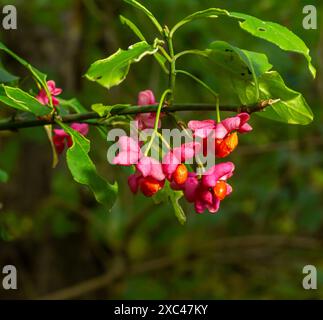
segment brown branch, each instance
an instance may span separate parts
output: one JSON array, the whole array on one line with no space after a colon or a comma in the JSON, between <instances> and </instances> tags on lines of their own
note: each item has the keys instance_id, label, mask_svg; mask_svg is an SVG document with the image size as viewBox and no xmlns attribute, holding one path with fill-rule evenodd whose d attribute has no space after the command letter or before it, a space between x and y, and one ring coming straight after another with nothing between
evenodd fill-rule
<instances>
[{"instance_id":1,"label":"brown branch","mask_svg":"<svg viewBox=\"0 0 323 320\"><path fill-rule=\"evenodd\" d=\"M29 120L20 119L14 118L15 119L10 118L2 121L0 121L0 131L9 130L16 130L24 128L36 127L55 124L55 119L51 118L45 119L45 118ZM211 111L216 109L215 104L175 104L171 106L165 106L162 108L162 112L170 113L173 112L198 111ZM117 106L110 111L111 116L120 115L132 115L142 113L147 113L156 111L157 105L151 105L147 106ZM276 100L266 100L254 106L221 106L220 111L235 112L239 113L242 112L251 113L263 111L268 106L278 101ZM89 113L72 114L64 116L60 119L63 123L82 122L87 122L90 120L95 120L105 119L106 115L102 117L95 112L87 112ZM89 124L96 124L98 123L93 123L89 122Z\"/></svg>"}]
</instances>

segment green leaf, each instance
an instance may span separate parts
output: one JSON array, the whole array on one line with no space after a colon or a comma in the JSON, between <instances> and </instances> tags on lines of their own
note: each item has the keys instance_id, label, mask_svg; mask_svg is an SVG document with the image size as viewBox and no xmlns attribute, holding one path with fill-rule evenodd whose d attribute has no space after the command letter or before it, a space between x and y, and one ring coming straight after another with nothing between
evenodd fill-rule
<instances>
[{"instance_id":1,"label":"green leaf","mask_svg":"<svg viewBox=\"0 0 323 320\"><path fill-rule=\"evenodd\" d=\"M121 15L120 14L120 19L121 23L128 26L137 36L141 41L146 41L145 37L144 36L139 29L133 22ZM165 66L165 62L166 64L167 60L164 56L157 52L154 55L154 56L159 64L160 64L163 70L167 73L169 73L168 69Z\"/></svg>"},{"instance_id":2,"label":"green leaf","mask_svg":"<svg viewBox=\"0 0 323 320\"><path fill-rule=\"evenodd\" d=\"M234 46L224 41L216 41L211 43L207 51L209 59L210 58L216 63L230 71L243 79L250 78L248 79L253 79L253 75L258 78L260 76L264 73L270 70L272 66L269 62L267 56L264 54L256 52L244 50Z\"/></svg>"},{"instance_id":3,"label":"green leaf","mask_svg":"<svg viewBox=\"0 0 323 320\"><path fill-rule=\"evenodd\" d=\"M130 46L128 50L119 49L116 53L105 59L94 62L90 67L85 76L90 80L97 82L108 89L119 84L124 81L129 71L131 63L139 62L144 56L149 55L156 53L158 49L144 41Z\"/></svg>"},{"instance_id":4,"label":"green leaf","mask_svg":"<svg viewBox=\"0 0 323 320\"><path fill-rule=\"evenodd\" d=\"M128 107L131 105L127 104L120 104L109 106L108 106L101 104L95 104L91 107L93 111L97 113L102 117L109 117L111 113L111 111L115 108L119 108L119 109L124 107Z\"/></svg>"},{"instance_id":5,"label":"green leaf","mask_svg":"<svg viewBox=\"0 0 323 320\"><path fill-rule=\"evenodd\" d=\"M163 34L163 29L156 18L155 17L149 10L137 1L135 0L123 0L127 3L138 9L144 13L152 22L156 27L158 31L162 34Z\"/></svg>"},{"instance_id":6,"label":"green leaf","mask_svg":"<svg viewBox=\"0 0 323 320\"><path fill-rule=\"evenodd\" d=\"M183 19L175 25L172 29L170 33L171 38L177 30L184 25L190 22L198 19L207 18L218 18L219 15L229 15L229 12L225 10L217 8L212 8L201 11L199 11L195 13L190 15Z\"/></svg>"},{"instance_id":7,"label":"green leaf","mask_svg":"<svg viewBox=\"0 0 323 320\"><path fill-rule=\"evenodd\" d=\"M183 197L183 193L179 191L173 191L169 193L169 197L171 201L175 214L179 221L182 225L185 224L186 220L186 216L183 210L178 201Z\"/></svg>"},{"instance_id":8,"label":"green leaf","mask_svg":"<svg viewBox=\"0 0 323 320\"><path fill-rule=\"evenodd\" d=\"M77 113L85 113L89 111L77 100L79 99L73 98L69 100L65 100L61 98L58 98L60 107L63 107L70 108L76 112Z\"/></svg>"},{"instance_id":9,"label":"green leaf","mask_svg":"<svg viewBox=\"0 0 323 320\"><path fill-rule=\"evenodd\" d=\"M170 200L174 210L174 212L177 218L182 225L185 224L186 220L186 216L180 204L179 205L179 201L183 196L183 192L181 191L175 191L170 188L169 183L166 183L164 188L165 192Z\"/></svg>"},{"instance_id":10,"label":"green leaf","mask_svg":"<svg viewBox=\"0 0 323 320\"><path fill-rule=\"evenodd\" d=\"M29 108L28 110L24 105L21 105L19 104L7 97L2 95L0 95L0 102L1 102L6 105L12 108L26 112L29 112Z\"/></svg>"},{"instance_id":11,"label":"green leaf","mask_svg":"<svg viewBox=\"0 0 323 320\"><path fill-rule=\"evenodd\" d=\"M18 77L13 75L6 70L0 63L0 83L9 83L15 81L16 81L20 78Z\"/></svg>"},{"instance_id":12,"label":"green leaf","mask_svg":"<svg viewBox=\"0 0 323 320\"><path fill-rule=\"evenodd\" d=\"M41 72L28 63L28 62L17 55L3 44L3 43L0 42L0 50L3 50L26 68L30 71L36 80L41 84L43 88L47 87L46 78L47 80L47 75Z\"/></svg>"},{"instance_id":13,"label":"green leaf","mask_svg":"<svg viewBox=\"0 0 323 320\"><path fill-rule=\"evenodd\" d=\"M234 46L224 41L214 41L209 47L206 51L208 58L215 63L221 67L229 71L231 75L231 80L244 82L248 85L253 81L254 83L256 95L254 103L258 101L259 91L258 79L261 75L270 70L272 66L269 62L265 54L244 50Z\"/></svg>"},{"instance_id":14,"label":"green leaf","mask_svg":"<svg viewBox=\"0 0 323 320\"><path fill-rule=\"evenodd\" d=\"M279 73L275 71L269 71L259 78L260 100L264 101L265 100L273 99L274 100L279 99L281 100L265 108L263 112L255 113L258 115L265 118L291 124L308 125L313 119L313 114L305 99L302 94L287 87ZM249 87L241 89L240 98L242 103L249 104L254 98L252 95L252 89Z\"/></svg>"},{"instance_id":15,"label":"green leaf","mask_svg":"<svg viewBox=\"0 0 323 320\"><path fill-rule=\"evenodd\" d=\"M261 38L274 44L281 48L283 50L298 53L303 55L307 59L308 63L309 69L315 79L316 74L316 70L311 62L311 57L309 53L309 49L301 38L300 38L287 28L279 24L271 22L261 20L255 17L246 14L235 12L231 12L230 15L231 17L236 18L244 21L239 23L240 27L244 30L259 38Z\"/></svg>"},{"instance_id":16,"label":"green leaf","mask_svg":"<svg viewBox=\"0 0 323 320\"><path fill-rule=\"evenodd\" d=\"M52 168L55 168L57 165L59 161L58 156L55 145L53 139L53 129L52 131L53 126L51 125L47 125L43 127L45 128L44 129L48 138L51 147L52 153Z\"/></svg>"},{"instance_id":17,"label":"green leaf","mask_svg":"<svg viewBox=\"0 0 323 320\"><path fill-rule=\"evenodd\" d=\"M154 195L153 195L152 199L155 204L158 205L162 203L166 203L170 201L173 207L175 215L181 224L185 224L186 220L186 216L180 204L179 205L179 201L183 196L183 192L181 191L175 191L171 189L169 184L170 183L166 182L164 188L158 192Z\"/></svg>"},{"instance_id":18,"label":"green leaf","mask_svg":"<svg viewBox=\"0 0 323 320\"><path fill-rule=\"evenodd\" d=\"M52 98L47 85L47 75L38 70L30 64L25 60L20 57L8 48L2 43L0 41L0 50L2 50L8 54L22 65L27 69L28 69L33 76L37 83L45 90L48 97L49 97L50 103L51 105L52 101Z\"/></svg>"},{"instance_id":19,"label":"green leaf","mask_svg":"<svg viewBox=\"0 0 323 320\"><path fill-rule=\"evenodd\" d=\"M1 101L11 107L24 111L33 113L37 116L41 116L48 115L52 110L46 106L42 105L37 99L19 88L16 88L2 85L2 87L7 97L0 96L0 101Z\"/></svg>"},{"instance_id":20,"label":"green leaf","mask_svg":"<svg viewBox=\"0 0 323 320\"><path fill-rule=\"evenodd\" d=\"M1 169L0 170L0 183L6 183L8 181L9 177L7 173Z\"/></svg>"},{"instance_id":21,"label":"green leaf","mask_svg":"<svg viewBox=\"0 0 323 320\"><path fill-rule=\"evenodd\" d=\"M141 41L146 41L145 37L144 36L137 26L130 20L121 15L119 15L121 23L129 27L134 33Z\"/></svg>"},{"instance_id":22,"label":"green leaf","mask_svg":"<svg viewBox=\"0 0 323 320\"><path fill-rule=\"evenodd\" d=\"M265 100L270 97L274 99L280 99L280 101L265 109L264 112L259 113L260 116L271 119L292 124L297 124L306 125L313 121L313 113L302 94L287 87L278 72L273 71L265 74L260 80L260 90L261 98Z\"/></svg>"},{"instance_id":23,"label":"green leaf","mask_svg":"<svg viewBox=\"0 0 323 320\"><path fill-rule=\"evenodd\" d=\"M153 200L154 204L158 205L162 203L167 203L169 200L169 196L168 194L170 190L168 186L166 184L165 187L153 195L151 198Z\"/></svg>"},{"instance_id":24,"label":"green leaf","mask_svg":"<svg viewBox=\"0 0 323 320\"><path fill-rule=\"evenodd\" d=\"M216 8L212 8L195 13L187 17L178 23L171 31L171 35L180 27L187 23L200 18L214 18L220 15L228 16L235 19L244 21L238 21L241 28L256 37L263 39L276 45L283 50L302 54L307 59L310 72L315 78L316 74L316 70L311 62L311 57L309 53L309 49L301 38L296 35L286 27L276 23L261 20L255 17L246 14L235 12L228 12L228 11Z\"/></svg>"},{"instance_id":25,"label":"green leaf","mask_svg":"<svg viewBox=\"0 0 323 320\"><path fill-rule=\"evenodd\" d=\"M106 207L110 210L115 202L118 190L117 184L110 184L98 174L95 166L88 154L90 150L90 141L79 133L68 126L58 121L56 122L72 137L73 143L72 147L67 150L67 164L76 182L86 185L92 190L97 201Z\"/></svg>"},{"instance_id":26,"label":"green leaf","mask_svg":"<svg viewBox=\"0 0 323 320\"><path fill-rule=\"evenodd\" d=\"M110 115L110 113L113 108L113 106L106 106L102 104L95 104L91 106L91 109L102 117Z\"/></svg>"}]
</instances>

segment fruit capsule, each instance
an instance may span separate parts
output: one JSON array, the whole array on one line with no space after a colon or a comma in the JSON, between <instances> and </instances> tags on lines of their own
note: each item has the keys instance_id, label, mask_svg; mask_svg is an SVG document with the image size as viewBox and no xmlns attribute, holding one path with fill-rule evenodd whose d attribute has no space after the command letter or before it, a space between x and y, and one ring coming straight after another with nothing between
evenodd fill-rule
<instances>
[{"instance_id":1,"label":"fruit capsule","mask_svg":"<svg viewBox=\"0 0 323 320\"><path fill-rule=\"evenodd\" d=\"M238 136L236 132L229 134L226 138L222 139L217 139L215 140L215 144L216 156L222 158L226 157L227 156L237 147L238 143Z\"/></svg>"},{"instance_id":2,"label":"fruit capsule","mask_svg":"<svg viewBox=\"0 0 323 320\"><path fill-rule=\"evenodd\" d=\"M140 183L140 188L142 192L145 196L150 197L154 195L156 193L163 187L164 183L164 181L159 181L151 177L146 177L145 179L144 177Z\"/></svg>"},{"instance_id":3,"label":"fruit capsule","mask_svg":"<svg viewBox=\"0 0 323 320\"><path fill-rule=\"evenodd\" d=\"M176 183L180 185L185 183L188 177L188 171L185 165L183 164L179 164L181 165L178 165L174 173L173 174L173 178Z\"/></svg>"},{"instance_id":4,"label":"fruit capsule","mask_svg":"<svg viewBox=\"0 0 323 320\"><path fill-rule=\"evenodd\" d=\"M217 181L216 186L213 188L215 196L220 200L224 200L227 194L227 185L225 181Z\"/></svg>"}]
</instances>

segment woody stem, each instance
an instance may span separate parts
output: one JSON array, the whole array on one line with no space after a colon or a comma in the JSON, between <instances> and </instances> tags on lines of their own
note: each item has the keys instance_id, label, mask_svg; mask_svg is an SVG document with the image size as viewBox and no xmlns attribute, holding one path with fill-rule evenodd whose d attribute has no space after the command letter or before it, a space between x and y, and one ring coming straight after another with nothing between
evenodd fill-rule
<instances>
[{"instance_id":1,"label":"woody stem","mask_svg":"<svg viewBox=\"0 0 323 320\"><path fill-rule=\"evenodd\" d=\"M169 31L167 27L165 27L165 37L167 42L170 60L169 63L169 83L170 95L169 100L168 102L170 106L172 106L174 102L175 93L176 75L176 62L174 48L172 36Z\"/></svg>"},{"instance_id":2,"label":"woody stem","mask_svg":"<svg viewBox=\"0 0 323 320\"><path fill-rule=\"evenodd\" d=\"M51 124L55 124L55 120L51 117L45 118L25 119L16 116L1 120L0 123L0 131L11 130L16 130L26 128L45 126ZM217 109L214 104L195 103L195 104L190 103L188 104L174 104L171 106L161 106L161 112L174 113L174 112L205 111L213 111ZM97 125L98 122L103 124L106 119L106 116L101 116L95 112L88 112L86 113L82 113L66 115L61 117L61 121L64 123L81 122L85 122L89 124ZM244 112L251 114L256 112L260 112L277 101L277 100L265 100L256 105L244 106L221 106L218 108L222 111L239 113ZM157 104L153 105L141 106L117 106L111 110L111 116L124 115L133 115L143 113L157 112L156 111Z\"/></svg>"}]
</instances>

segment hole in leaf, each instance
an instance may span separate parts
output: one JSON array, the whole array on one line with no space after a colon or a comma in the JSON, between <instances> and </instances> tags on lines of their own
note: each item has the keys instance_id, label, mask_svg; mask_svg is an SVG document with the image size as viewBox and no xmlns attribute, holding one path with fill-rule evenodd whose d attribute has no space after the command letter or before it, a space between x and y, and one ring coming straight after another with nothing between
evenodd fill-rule
<instances>
[{"instance_id":1,"label":"hole in leaf","mask_svg":"<svg viewBox=\"0 0 323 320\"><path fill-rule=\"evenodd\" d=\"M245 73L241 73L241 76L245 76Z\"/></svg>"},{"instance_id":2,"label":"hole in leaf","mask_svg":"<svg viewBox=\"0 0 323 320\"><path fill-rule=\"evenodd\" d=\"M102 79L102 76L99 76L94 79L96 80L98 80Z\"/></svg>"},{"instance_id":3,"label":"hole in leaf","mask_svg":"<svg viewBox=\"0 0 323 320\"><path fill-rule=\"evenodd\" d=\"M266 31L266 29L261 27L260 28L259 26L258 31L262 31L262 32Z\"/></svg>"},{"instance_id":4,"label":"hole in leaf","mask_svg":"<svg viewBox=\"0 0 323 320\"><path fill-rule=\"evenodd\" d=\"M229 49L225 49L225 52L233 52L233 50Z\"/></svg>"}]
</instances>

